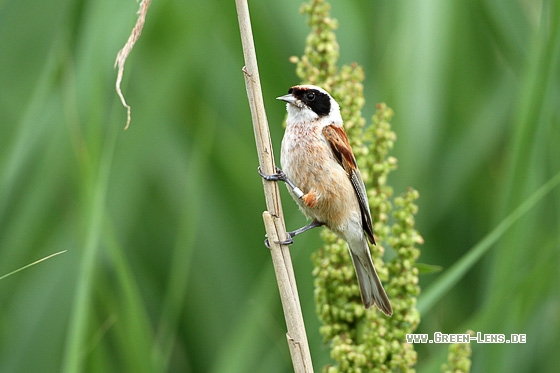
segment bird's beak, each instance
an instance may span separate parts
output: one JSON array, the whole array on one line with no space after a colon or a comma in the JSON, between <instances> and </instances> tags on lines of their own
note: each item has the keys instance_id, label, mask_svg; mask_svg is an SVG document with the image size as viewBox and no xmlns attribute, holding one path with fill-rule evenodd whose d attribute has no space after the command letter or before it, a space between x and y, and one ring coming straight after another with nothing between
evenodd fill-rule
<instances>
[{"instance_id":1,"label":"bird's beak","mask_svg":"<svg viewBox=\"0 0 560 373\"><path fill-rule=\"evenodd\" d=\"M290 104L295 104L297 100L292 94L289 94L275 98L278 100L284 101Z\"/></svg>"}]
</instances>

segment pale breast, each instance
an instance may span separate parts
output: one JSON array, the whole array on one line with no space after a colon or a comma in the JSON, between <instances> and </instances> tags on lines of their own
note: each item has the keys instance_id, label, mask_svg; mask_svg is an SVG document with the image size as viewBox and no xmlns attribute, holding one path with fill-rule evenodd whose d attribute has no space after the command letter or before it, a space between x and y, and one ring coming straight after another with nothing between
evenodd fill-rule
<instances>
[{"instance_id":1,"label":"pale breast","mask_svg":"<svg viewBox=\"0 0 560 373\"><path fill-rule=\"evenodd\" d=\"M281 167L288 177L306 194L313 190L317 196L317 204L311 208L305 205L302 200L295 198L301 209L307 217L324 223L335 232L344 230L351 214L352 220L359 219L359 205L355 192L346 172L334 158L329 145L323 135L320 126L304 126L297 124L291 124L286 130L282 143L281 154Z\"/></svg>"}]
</instances>

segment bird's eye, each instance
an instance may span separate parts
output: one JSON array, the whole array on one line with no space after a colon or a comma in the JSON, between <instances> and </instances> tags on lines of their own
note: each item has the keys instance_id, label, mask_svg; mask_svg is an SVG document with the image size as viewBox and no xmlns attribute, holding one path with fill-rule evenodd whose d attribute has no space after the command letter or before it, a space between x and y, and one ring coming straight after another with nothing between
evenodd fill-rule
<instances>
[{"instance_id":1,"label":"bird's eye","mask_svg":"<svg viewBox=\"0 0 560 373\"><path fill-rule=\"evenodd\" d=\"M313 101L315 98L315 94L312 92L308 92L305 97L309 101Z\"/></svg>"}]
</instances>

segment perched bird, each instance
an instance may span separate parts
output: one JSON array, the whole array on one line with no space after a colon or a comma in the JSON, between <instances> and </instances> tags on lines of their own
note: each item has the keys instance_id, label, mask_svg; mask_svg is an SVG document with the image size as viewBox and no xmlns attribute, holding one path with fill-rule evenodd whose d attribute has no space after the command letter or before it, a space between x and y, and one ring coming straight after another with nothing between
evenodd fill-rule
<instances>
[{"instance_id":1,"label":"perched bird","mask_svg":"<svg viewBox=\"0 0 560 373\"><path fill-rule=\"evenodd\" d=\"M347 242L356 273L363 303L367 309L375 304L387 316L392 315L392 307L374 267L367 241L375 244L370 211L365 187L352 150L345 132L338 103L322 88L311 85L298 85L290 88L288 94L277 98L287 103L287 127L282 141L281 154L281 162L282 170L276 169L277 174L269 175L259 172L264 179L285 181L289 186L288 190L307 218L312 219L312 223L293 232L289 232L290 239L283 243L288 244L292 242L291 237L315 227L324 225Z\"/></svg>"}]
</instances>

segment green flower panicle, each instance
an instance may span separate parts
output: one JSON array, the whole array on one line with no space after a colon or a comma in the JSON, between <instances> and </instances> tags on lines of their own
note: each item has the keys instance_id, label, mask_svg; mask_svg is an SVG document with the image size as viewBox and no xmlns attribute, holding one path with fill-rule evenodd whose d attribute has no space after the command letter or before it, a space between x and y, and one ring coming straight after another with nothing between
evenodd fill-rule
<instances>
[{"instance_id":1,"label":"green flower panicle","mask_svg":"<svg viewBox=\"0 0 560 373\"><path fill-rule=\"evenodd\" d=\"M448 362L442 365L441 369L442 373L466 373L470 372L471 363L471 359L470 359L472 351L469 343L454 343L449 346L448 358ZM473 331L469 330L466 334L474 335Z\"/></svg>"},{"instance_id":2,"label":"green flower panicle","mask_svg":"<svg viewBox=\"0 0 560 373\"><path fill-rule=\"evenodd\" d=\"M298 63L296 69L296 74L308 84L316 84L321 83L325 89L329 90L332 86L333 82L329 79L336 74L337 68L336 64L339 56L339 47L334 32L333 32L338 26L337 22L329 17L330 5L324 1L316 1L303 4L300 11L308 16L308 24L312 31L307 37L304 55Z\"/></svg>"},{"instance_id":3,"label":"green flower panicle","mask_svg":"<svg viewBox=\"0 0 560 373\"><path fill-rule=\"evenodd\" d=\"M365 104L363 92L364 71L358 64L338 67L339 48L334 31L338 23L329 16L330 6L325 0L312 0L302 6L301 11L308 16L308 23L311 29L303 56L290 58L296 65L296 72L302 83L319 85L331 93L340 105L345 128L354 152L366 186L373 219L377 245L371 247L374 264L391 300L394 312L392 317L387 317L375 309L365 310L361 301L360 293L346 243L326 229L321 232L325 245L312 255L317 313L323 325L320 330L326 342L330 344L331 354L334 364L324 367L323 372L361 372L414 371L416 353L411 344L406 343L406 334L413 333L421 320L416 307L416 298L420 291L418 284L418 271L415 265L419 254L417 246L424 241L414 227L418 192L410 189L400 197L393 198L393 190L387 183L389 173L397 168L397 159L389 155L397 136L389 125L394 112L384 104L378 105L371 125L366 126L361 111ZM393 258L387 264L382 260L386 250Z\"/></svg>"}]
</instances>

